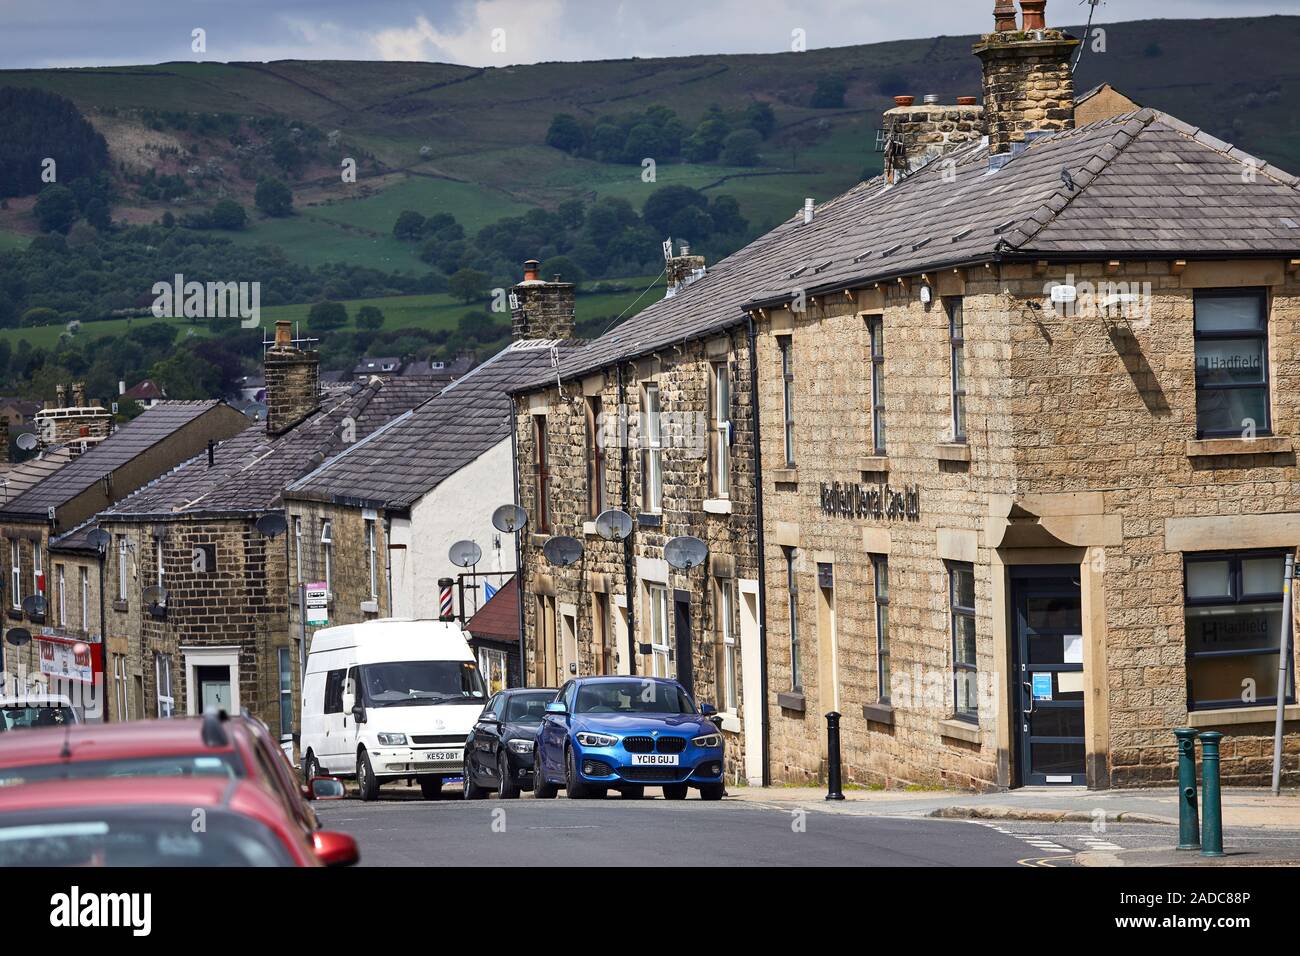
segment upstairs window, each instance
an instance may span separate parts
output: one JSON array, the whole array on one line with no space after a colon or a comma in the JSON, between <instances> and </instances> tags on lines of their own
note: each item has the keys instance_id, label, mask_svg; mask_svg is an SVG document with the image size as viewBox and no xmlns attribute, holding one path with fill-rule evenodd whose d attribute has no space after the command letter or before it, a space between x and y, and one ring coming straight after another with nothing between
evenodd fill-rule
<instances>
[{"instance_id":1,"label":"upstairs window","mask_svg":"<svg viewBox=\"0 0 1300 956\"><path fill-rule=\"evenodd\" d=\"M729 372L729 364L725 361L711 364L711 394L709 431L711 492L718 498L729 498L731 473L730 460L731 398Z\"/></svg>"},{"instance_id":2,"label":"upstairs window","mask_svg":"<svg viewBox=\"0 0 1300 956\"><path fill-rule=\"evenodd\" d=\"M875 316L867 318L870 354L872 442L875 455L884 455L886 451L885 409L884 388L884 365L883 316Z\"/></svg>"},{"instance_id":3,"label":"upstairs window","mask_svg":"<svg viewBox=\"0 0 1300 956\"><path fill-rule=\"evenodd\" d=\"M966 442L966 381L963 300L959 297L946 298L949 321L951 368L951 398L953 422L953 442Z\"/></svg>"},{"instance_id":4,"label":"upstairs window","mask_svg":"<svg viewBox=\"0 0 1300 956\"><path fill-rule=\"evenodd\" d=\"M657 383L647 383L643 388L642 441L642 510L656 515L662 511L663 491L663 452L660 391Z\"/></svg>"},{"instance_id":5,"label":"upstairs window","mask_svg":"<svg viewBox=\"0 0 1300 956\"><path fill-rule=\"evenodd\" d=\"M602 401L600 396L589 396L586 402L586 445L588 489L588 507L589 517L595 518L607 508L605 481L606 469L604 439L601 429L603 422Z\"/></svg>"},{"instance_id":6,"label":"upstairs window","mask_svg":"<svg viewBox=\"0 0 1300 956\"><path fill-rule=\"evenodd\" d=\"M1196 293L1194 306L1197 431L1200 437L1267 435L1271 430L1268 373L1267 322L1267 293L1263 290L1217 290Z\"/></svg>"},{"instance_id":7,"label":"upstairs window","mask_svg":"<svg viewBox=\"0 0 1300 956\"><path fill-rule=\"evenodd\" d=\"M322 550L325 589L328 593L332 591L333 549L332 522L328 520L323 520L321 526L321 532L320 541Z\"/></svg>"},{"instance_id":8,"label":"upstairs window","mask_svg":"<svg viewBox=\"0 0 1300 956\"><path fill-rule=\"evenodd\" d=\"M22 609L22 597L20 543L16 538L10 541L11 581L11 606L15 609Z\"/></svg>"},{"instance_id":9,"label":"upstairs window","mask_svg":"<svg viewBox=\"0 0 1300 956\"><path fill-rule=\"evenodd\" d=\"M535 505L534 526L538 534L548 534L551 526L551 501L549 463L549 452L547 430L547 418L543 415L534 415L532 419L534 446L535 451L533 467L534 493Z\"/></svg>"},{"instance_id":10,"label":"upstairs window","mask_svg":"<svg viewBox=\"0 0 1300 956\"><path fill-rule=\"evenodd\" d=\"M778 346L780 351L782 379L782 394L784 425L784 451L786 467L791 468L795 467L795 453L794 430L795 424L793 404L794 382L794 364L791 336L778 337Z\"/></svg>"}]
</instances>

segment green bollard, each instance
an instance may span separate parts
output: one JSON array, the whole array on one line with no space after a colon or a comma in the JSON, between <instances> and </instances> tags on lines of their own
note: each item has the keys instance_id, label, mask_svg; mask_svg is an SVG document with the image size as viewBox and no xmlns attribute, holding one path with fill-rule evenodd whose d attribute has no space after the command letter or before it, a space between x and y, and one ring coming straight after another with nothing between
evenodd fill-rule
<instances>
[{"instance_id":1,"label":"green bollard","mask_svg":"<svg viewBox=\"0 0 1300 956\"><path fill-rule=\"evenodd\" d=\"M1176 728L1174 732L1178 740L1179 839L1178 850L1195 850L1200 848L1196 785L1196 744L1197 730L1190 728Z\"/></svg>"},{"instance_id":2,"label":"green bollard","mask_svg":"<svg viewBox=\"0 0 1300 956\"><path fill-rule=\"evenodd\" d=\"M1224 735L1216 731L1207 731L1198 735L1202 745L1202 788L1205 807L1202 824L1201 843L1201 855L1207 857L1223 857L1219 742Z\"/></svg>"}]
</instances>

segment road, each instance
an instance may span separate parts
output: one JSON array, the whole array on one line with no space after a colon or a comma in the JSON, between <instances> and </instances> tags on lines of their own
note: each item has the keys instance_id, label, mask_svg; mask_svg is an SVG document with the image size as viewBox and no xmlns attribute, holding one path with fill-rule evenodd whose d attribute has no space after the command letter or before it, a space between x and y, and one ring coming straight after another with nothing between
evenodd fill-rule
<instances>
[{"instance_id":1,"label":"road","mask_svg":"<svg viewBox=\"0 0 1300 956\"><path fill-rule=\"evenodd\" d=\"M862 816L815 812L803 814L736 800L706 804L694 798L684 802L668 802L661 799L577 801L566 800L464 801L457 790L449 790L445 800L427 801L396 791L371 804L354 799L317 805L324 826L350 833L360 842L363 866L436 866L450 863L486 865L721 866L1015 866L1023 859L1045 855L1011 835L963 821Z\"/></svg>"}]
</instances>

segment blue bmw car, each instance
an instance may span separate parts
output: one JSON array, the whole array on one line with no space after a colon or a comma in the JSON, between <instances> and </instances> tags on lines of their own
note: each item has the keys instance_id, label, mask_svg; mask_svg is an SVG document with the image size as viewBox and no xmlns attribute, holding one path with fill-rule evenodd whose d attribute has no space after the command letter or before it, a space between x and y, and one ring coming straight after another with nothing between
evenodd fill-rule
<instances>
[{"instance_id":1,"label":"blue bmw car","mask_svg":"<svg viewBox=\"0 0 1300 956\"><path fill-rule=\"evenodd\" d=\"M698 789L703 799L718 800L724 793L724 747L721 733L709 718L716 710L707 703L698 709L686 690L673 679L622 676L577 678L566 683L545 710L535 749L534 797L553 798L562 787L570 798L602 797L610 788L629 798L641 798L647 785L661 787L666 799L684 799L691 787Z\"/></svg>"}]
</instances>

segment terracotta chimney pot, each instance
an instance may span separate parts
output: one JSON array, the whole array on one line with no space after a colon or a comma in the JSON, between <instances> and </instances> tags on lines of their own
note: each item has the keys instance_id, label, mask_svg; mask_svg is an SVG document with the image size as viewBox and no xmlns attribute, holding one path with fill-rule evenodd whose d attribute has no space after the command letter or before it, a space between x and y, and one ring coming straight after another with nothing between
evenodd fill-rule
<instances>
[{"instance_id":1,"label":"terracotta chimney pot","mask_svg":"<svg viewBox=\"0 0 1300 956\"><path fill-rule=\"evenodd\" d=\"M1019 0L1023 16L1023 30L1028 32L1046 29L1045 10L1048 0Z\"/></svg>"},{"instance_id":2,"label":"terracotta chimney pot","mask_svg":"<svg viewBox=\"0 0 1300 956\"><path fill-rule=\"evenodd\" d=\"M292 345L291 322L288 320L277 320L275 328L275 346L278 348L290 348Z\"/></svg>"},{"instance_id":3,"label":"terracotta chimney pot","mask_svg":"<svg viewBox=\"0 0 1300 956\"><path fill-rule=\"evenodd\" d=\"M1017 30L1016 12L1013 0L996 0L994 9L995 25L995 32L1007 32Z\"/></svg>"},{"instance_id":4,"label":"terracotta chimney pot","mask_svg":"<svg viewBox=\"0 0 1300 956\"><path fill-rule=\"evenodd\" d=\"M908 107L913 105L915 101L915 97L911 95L898 95L894 97L895 106L900 107Z\"/></svg>"}]
</instances>

